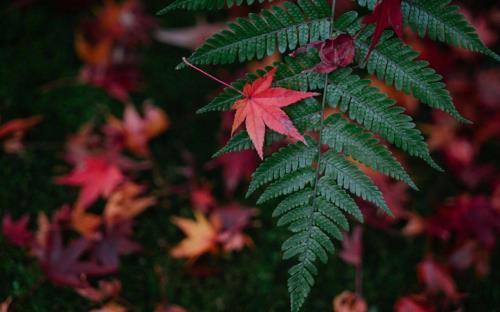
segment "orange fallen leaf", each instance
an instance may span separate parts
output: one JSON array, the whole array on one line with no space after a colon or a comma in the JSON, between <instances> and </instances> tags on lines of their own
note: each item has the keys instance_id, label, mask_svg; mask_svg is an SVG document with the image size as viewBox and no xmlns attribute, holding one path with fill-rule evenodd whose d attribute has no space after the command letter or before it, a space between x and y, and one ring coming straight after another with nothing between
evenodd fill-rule
<instances>
[{"instance_id":1,"label":"orange fallen leaf","mask_svg":"<svg viewBox=\"0 0 500 312\"><path fill-rule=\"evenodd\" d=\"M117 189L110 197L104 209L104 217L106 224L111 225L133 218L155 203L156 202L155 198L150 196L144 197L138 197L144 191L143 187L129 181Z\"/></svg>"},{"instance_id":2,"label":"orange fallen leaf","mask_svg":"<svg viewBox=\"0 0 500 312\"><path fill-rule=\"evenodd\" d=\"M188 236L170 251L171 256L177 258L187 258L191 261L195 261L200 256L208 252L214 252L218 249L216 248L217 236L217 230L205 217L201 212L195 212L195 220L185 218L175 217L171 221L178 227Z\"/></svg>"},{"instance_id":3,"label":"orange fallen leaf","mask_svg":"<svg viewBox=\"0 0 500 312\"><path fill-rule=\"evenodd\" d=\"M102 223L102 218L98 215L91 213L87 213L82 206L78 206L73 209L71 217L71 224L73 228L78 232L85 236L89 237L96 233L99 227Z\"/></svg>"},{"instance_id":4,"label":"orange fallen leaf","mask_svg":"<svg viewBox=\"0 0 500 312\"><path fill-rule=\"evenodd\" d=\"M75 42L75 48L77 53L81 60L90 65L105 66L109 65L111 58L112 51L113 45L113 41L109 38L105 38L97 43L93 44L86 40L83 35L77 34Z\"/></svg>"}]
</instances>

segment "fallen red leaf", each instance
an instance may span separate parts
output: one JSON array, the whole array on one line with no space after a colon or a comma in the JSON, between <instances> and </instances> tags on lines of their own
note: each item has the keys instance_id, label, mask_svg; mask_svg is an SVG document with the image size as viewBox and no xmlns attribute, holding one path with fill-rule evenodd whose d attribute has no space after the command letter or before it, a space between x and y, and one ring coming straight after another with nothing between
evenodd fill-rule
<instances>
[{"instance_id":1,"label":"fallen red leaf","mask_svg":"<svg viewBox=\"0 0 500 312\"><path fill-rule=\"evenodd\" d=\"M102 234L102 237L95 242L92 251L93 258L102 265L113 270L117 270L120 264L120 255L126 255L137 252L141 250L141 246L136 242L131 240L133 223L129 220L106 227Z\"/></svg>"},{"instance_id":2,"label":"fallen red leaf","mask_svg":"<svg viewBox=\"0 0 500 312\"><path fill-rule=\"evenodd\" d=\"M65 176L59 177L56 179L57 183L65 185L72 185L81 186L81 190L78 201L76 206L87 207L93 203L100 196L107 198L112 192L125 178L117 164L113 163L103 155L96 155L94 156L86 156L83 160L72 172Z\"/></svg>"},{"instance_id":3,"label":"fallen red leaf","mask_svg":"<svg viewBox=\"0 0 500 312\"><path fill-rule=\"evenodd\" d=\"M250 237L243 233L244 229L250 226L251 218L256 215L257 211L256 209L247 208L242 206L238 203L232 203L226 206L219 207L210 215L210 220L214 225L218 232L217 237L217 242L221 244L225 252L237 251L242 249L246 246L252 246L253 242Z\"/></svg>"},{"instance_id":4,"label":"fallen red leaf","mask_svg":"<svg viewBox=\"0 0 500 312\"><path fill-rule=\"evenodd\" d=\"M417 266L417 275L420 281L425 284L428 290L432 293L437 293L442 292L448 297L453 300L459 299L460 295L457 289L454 281L452 277L443 266L432 259L428 258L421 262Z\"/></svg>"},{"instance_id":5,"label":"fallen red leaf","mask_svg":"<svg viewBox=\"0 0 500 312\"><path fill-rule=\"evenodd\" d=\"M362 261L362 226L356 226L352 232L350 236L348 234L344 234L344 237L342 241L342 249L339 255L341 259L342 259L347 263L357 267L361 265Z\"/></svg>"},{"instance_id":6,"label":"fallen red leaf","mask_svg":"<svg viewBox=\"0 0 500 312\"><path fill-rule=\"evenodd\" d=\"M138 155L143 156L149 155L148 141L157 136L167 129L169 125L169 121L165 112L156 106L148 102L145 102L144 106L144 118L141 117L135 108L131 104L127 104L124 113L123 122L113 117L108 118L108 131L113 130L122 136L125 146L130 150Z\"/></svg>"},{"instance_id":7,"label":"fallen red leaf","mask_svg":"<svg viewBox=\"0 0 500 312\"><path fill-rule=\"evenodd\" d=\"M29 220L29 215L24 215L16 221L14 221L8 212L3 218L2 225L2 233L7 239L10 243L16 246L21 247L27 247L32 241L33 235L27 228Z\"/></svg>"},{"instance_id":8,"label":"fallen red leaf","mask_svg":"<svg viewBox=\"0 0 500 312\"><path fill-rule=\"evenodd\" d=\"M397 312L433 312L436 310L433 308L428 306L428 305L417 298L409 297L410 296L406 297L403 297L399 298L394 307L394 311Z\"/></svg>"},{"instance_id":9,"label":"fallen red leaf","mask_svg":"<svg viewBox=\"0 0 500 312\"><path fill-rule=\"evenodd\" d=\"M245 121L247 131L255 147L260 158L263 159L263 151L265 132L266 126L279 133L301 141L305 143L304 137L300 134L284 111L280 109L304 99L318 95L318 93L310 92L303 92L295 91L283 88L272 88L271 84L277 68L273 68L264 76L251 83L245 85L243 91L244 99L236 101L232 108L236 113L232 128L232 134Z\"/></svg>"},{"instance_id":10,"label":"fallen red leaf","mask_svg":"<svg viewBox=\"0 0 500 312\"><path fill-rule=\"evenodd\" d=\"M96 302L101 302L110 298L117 297L121 290L121 281L113 279L109 281L103 280L99 281L97 288L91 286L80 288L74 290L81 296L89 300Z\"/></svg>"},{"instance_id":11,"label":"fallen red leaf","mask_svg":"<svg viewBox=\"0 0 500 312\"><path fill-rule=\"evenodd\" d=\"M107 274L113 272L116 268L107 267L92 259L87 261L83 259L84 255L88 253L93 245L91 241L81 237L71 241L66 245L64 245L60 225L53 222L47 234L45 248L39 252L39 258L41 266L47 275L48 279L53 283L60 286L79 287L86 287L88 284L86 277Z\"/></svg>"}]
</instances>

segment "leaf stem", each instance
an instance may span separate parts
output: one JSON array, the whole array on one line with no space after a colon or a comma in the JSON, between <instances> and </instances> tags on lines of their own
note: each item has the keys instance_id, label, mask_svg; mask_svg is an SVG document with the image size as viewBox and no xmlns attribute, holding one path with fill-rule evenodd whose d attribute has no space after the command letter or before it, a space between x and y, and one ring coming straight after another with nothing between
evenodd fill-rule
<instances>
[{"instance_id":1,"label":"leaf stem","mask_svg":"<svg viewBox=\"0 0 500 312\"><path fill-rule=\"evenodd\" d=\"M182 59L183 63L199 72L213 80L243 95L243 92L240 90L218 78L212 75L198 67L188 61L187 58L183 57Z\"/></svg>"},{"instance_id":2,"label":"leaf stem","mask_svg":"<svg viewBox=\"0 0 500 312\"><path fill-rule=\"evenodd\" d=\"M321 152L322 138L322 134L324 126L324 115L326 99L327 95L328 79L328 74L325 74L324 77L325 80L323 90L323 96L321 104L320 118L321 118L319 130L318 145L318 153L316 173L314 189L313 196L316 196L317 189L317 185L320 177L321 171L321 158L322 154ZM335 12L336 0L332 1L331 15L330 38L333 34L334 30L334 16Z\"/></svg>"}]
</instances>

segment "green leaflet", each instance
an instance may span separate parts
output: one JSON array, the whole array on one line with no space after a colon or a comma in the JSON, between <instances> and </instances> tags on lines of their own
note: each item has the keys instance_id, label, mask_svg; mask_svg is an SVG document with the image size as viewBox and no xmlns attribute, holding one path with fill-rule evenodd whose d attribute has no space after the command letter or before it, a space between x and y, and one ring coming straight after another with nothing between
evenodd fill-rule
<instances>
[{"instance_id":1,"label":"green leaflet","mask_svg":"<svg viewBox=\"0 0 500 312\"><path fill-rule=\"evenodd\" d=\"M258 199L257 204L261 204L269 200L276 198L280 196L289 194L297 191L303 189L307 184L312 184L315 178L315 174L314 170L310 167L306 167L295 171L288 175L286 175L269 186L262 194Z\"/></svg>"},{"instance_id":2,"label":"green leaflet","mask_svg":"<svg viewBox=\"0 0 500 312\"><path fill-rule=\"evenodd\" d=\"M347 68L336 71L330 75L327 96L327 103L333 107L339 107L342 112L348 112L349 118L356 121L361 124L367 129L378 134L384 139L412 155L421 158L437 170L442 170L432 159L427 146L420 131L416 128L410 116L403 114L404 109L394 105L395 101L388 98L386 94L382 93L375 87L370 87L370 80L363 80L358 76L353 74L351 69Z\"/></svg>"},{"instance_id":3,"label":"green leaflet","mask_svg":"<svg viewBox=\"0 0 500 312\"><path fill-rule=\"evenodd\" d=\"M351 162L346 159L339 154L333 151L330 151L325 154L322 165L325 166L325 175L332 177L336 180L338 184L352 193L364 199L373 203L384 210L390 215L392 215L380 191L370 178Z\"/></svg>"},{"instance_id":4,"label":"green leaflet","mask_svg":"<svg viewBox=\"0 0 500 312\"><path fill-rule=\"evenodd\" d=\"M413 188L418 189L403 167L392 155L388 149L368 132L364 132L362 128L350 123L339 114L336 114L329 117L325 122L326 125L323 132L323 142L337 152L343 152L344 155L350 156L371 168L406 183Z\"/></svg>"},{"instance_id":5,"label":"green leaflet","mask_svg":"<svg viewBox=\"0 0 500 312\"><path fill-rule=\"evenodd\" d=\"M271 181L279 179L301 168L310 167L314 159L317 158L317 150L313 140L309 138L306 138L308 145L298 142L282 148L264 161L257 169L254 173L246 196L250 195L261 186Z\"/></svg>"},{"instance_id":6,"label":"green leaflet","mask_svg":"<svg viewBox=\"0 0 500 312\"><path fill-rule=\"evenodd\" d=\"M282 53L288 50L293 50L298 47L317 40L322 40L329 37L330 23L330 8L325 0L298 0L297 4L285 2L283 8L275 6L270 10L263 10L260 15L250 14L248 19L239 18L236 22L228 24L230 30L224 30L209 38L204 45L195 51L188 59L192 64L229 64L237 61L243 62L255 59L261 59L267 55L272 55L277 49ZM182 63L177 68L185 67Z\"/></svg>"},{"instance_id":7,"label":"green leaflet","mask_svg":"<svg viewBox=\"0 0 500 312\"><path fill-rule=\"evenodd\" d=\"M245 2L247 5L251 5L257 1L253 0L245 0L247 1L239 0L185 0L176 0L174 2L157 12L157 15L162 15L174 10L180 9L189 10L200 10L207 9L211 10L216 9L222 9L226 5L227 7L231 7L235 5L240 6ZM262 3L266 0L257 0L258 3Z\"/></svg>"},{"instance_id":8,"label":"green leaflet","mask_svg":"<svg viewBox=\"0 0 500 312\"><path fill-rule=\"evenodd\" d=\"M491 57L500 62L500 56L485 46L481 41L475 30L467 21L463 14L459 13L459 7L454 5L450 5L451 0L403 0L401 4L402 13L406 24L410 25L413 31L417 32L420 37L424 37L427 35L433 40L464 48L473 51L482 53ZM356 0L362 6L366 6L370 9L374 8L376 0Z\"/></svg>"},{"instance_id":9,"label":"green leaflet","mask_svg":"<svg viewBox=\"0 0 500 312\"><path fill-rule=\"evenodd\" d=\"M448 113L456 119L465 123L470 123L467 119L463 118L456 109L452 101L450 94L445 85L442 81L442 77L433 70L426 61L416 60L419 54L408 46L404 44L390 31L386 31L366 62L365 61L370 44L370 37L374 29L373 25L369 25L365 30L360 33L355 41L355 45L357 50L356 56L356 60L360 67L365 68L371 74L375 74L379 80L383 80L386 84L394 86L397 90L401 90L407 94L411 94L417 99L434 108L440 109ZM351 33L357 32L361 27L355 22L347 30Z\"/></svg>"}]
</instances>

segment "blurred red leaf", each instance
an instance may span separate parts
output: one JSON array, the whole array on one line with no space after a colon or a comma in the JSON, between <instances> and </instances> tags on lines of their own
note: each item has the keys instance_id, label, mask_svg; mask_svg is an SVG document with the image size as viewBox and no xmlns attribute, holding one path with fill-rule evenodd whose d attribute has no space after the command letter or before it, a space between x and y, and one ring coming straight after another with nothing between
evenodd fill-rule
<instances>
[{"instance_id":1,"label":"blurred red leaf","mask_svg":"<svg viewBox=\"0 0 500 312\"><path fill-rule=\"evenodd\" d=\"M434 308L430 307L426 304L417 298L411 297L403 297L399 298L394 307L394 311L397 312L434 312L435 310Z\"/></svg>"},{"instance_id":2,"label":"blurred red leaf","mask_svg":"<svg viewBox=\"0 0 500 312\"><path fill-rule=\"evenodd\" d=\"M339 254L340 258L347 263L357 267L361 265L362 261L362 226L356 226L353 230L351 235L344 233L342 243L342 249Z\"/></svg>"},{"instance_id":3,"label":"blurred red leaf","mask_svg":"<svg viewBox=\"0 0 500 312\"><path fill-rule=\"evenodd\" d=\"M84 66L80 72L79 79L84 83L105 89L110 95L123 102L128 103L130 100L129 93L135 91L139 90L142 85L142 81L140 71L136 65L128 63L122 64L115 64L108 66L101 67L89 66Z\"/></svg>"},{"instance_id":4,"label":"blurred red leaf","mask_svg":"<svg viewBox=\"0 0 500 312\"><path fill-rule=\"evenodd\" d=\"M33 234L27 228L29 220L29 215L24 215L16 221L14 221L8 212L3 218L2 223L2 233L7 239L10 243L16 246L21 247L25 247L29 246L33 239Z\"/></svg>"},{"instance_id":5,"label":"blurred red leaf","mask_svg":"<svg viewBox=\"0 0 500 312\"><path fill-rule=\"evenodd\" d=\"M210 185L206 184L199 185L195 184L191 186L190 195L190 199L192 204L194 208L205 213L209 212L214 208L217 203L215 198L212 193L212 189Z\"/></svg>"},{"instance_id":6,"label":"blurred red leaf","mask_svg":"<svg viewBox=\"0 0 500 312\"><path fill-rule=\"evenodd\" d=\"M77 206L87 207L93 203L100 195L106 198L110 196L112 192L125 178L117 164L113 162L104 155L96 155L94 156L88 156L83 159L81 163L76 166L68 175L59 177L56 180L58 184L80 186L81 188Z\"/></svg>"},{"instance_id":7,"label":"blurred red leaf","mask_svg":"<svg viewBox=\"0 0 500 312\"><path fill-rule=\"evenodd\" d=\"M429 235L435 236L444 240L449 240L454 233L459 241L465 241L471 239L476 240L485 248L491 250L495 247L497 238L500 231L500 213L493 208L490 201L485 196L472 196L464 194L451 201L447 204L440 207L436 215L428 219L426 228Z\"/></svg>"},{"instance_id":8,"label":"blurred red leaf","mask_svg":"<svg viewBox=\"0 0 500 312\"><path fill-rule=\"evenodd\" d=\"M157 136L167 129L169 125L169 121L165 112L159 108L148 102L145 102L144 107L144 118L142 118L137 111L131 104L127 104L124 113L123 122L113 117L108 117L108 131L115 131L123 136L125 146L135 153L141 156L145 156L149 155L148 141Z\"/></svg>"},{"instance_id":9,"label":"blurred red leaf","mask_svg":"<svg viewBox=\"0 0 500 312\"><path fill-rule=\"evenodd\" d=\"M426 285L427 289L432 293L437 293L442 292L448 297L453 300L459 299L460 295L457 290L454 280L444 267L429 257L417 265L417 275L419 280Z\"/></svg>"},{"instance_id":10,"label":"blurred red leaf","mask_svg":"<svg viewBox=\"0 0 500 312\"><path fill-rule=\"evenodd\" d=\"M95 242L92 251L93 258L101 264L113 270L117 270L120 264L120 255L126 255L137 252L141 250L141 246L137 243L131 240L133 224L131 220L107 226L102 234L102 237Z\"/></svg>"},{"instance_id":11,"label":"blurred red leaf","mask_svg":"<svg viewBox=\"0 0 500 312\"><path fill-rule=\"evenodd\" d=\"M66 245L63 242L63 238L61 232L60 225L56 223L52 223L48 231L46 239L46 243L43 249L39 251L39 258L41 266L47 275L48 279L53 283L60 286L79 287L85 287L88 285L87 276L94 276L106 274L113 272L116 268L107 267L100 264L95 260L84 260L83 258L90 250L92 246L92 242L84 238L78 238L71 241Z\"/></svg>"},{"instance_id":12,"label":"blurred red leaf","mask_svg":"<svg viewBox=\"0 0 500 312\"><path fill-rule=\"evenodd\" d=\"M231 204L217 208L210 216L210 220L217 230L217 239L218 243L222 244L224 251L228 252L240 250L247 246L253 245L252 239L243 233L244 229L250 226L251 218L256 215L257 210L241 206L239 203L231 203Z\"/></svg>"},{"instance_id":13,"label":"blurred red leaf","mask_svg":"<svg viewBox=\"0 0 500 312\"><path fill-rule=\"evenodd\" d=\"M81 296L89 300L96 302L101 302L110 298L117 297L121 291L121 281L113 279L109 281L103 280L99 281L97 289L91 286L80 288L76 288L75 291Z\"/></svg>"},{"instance_id":14,"label":"blurred red leaf","mask_svg":"<svg viewBox=\"0 0 500 312\"><path fill-rule=\"evenodd\" d=\"M488 251L482 248L478 245L476 241L470 240L462 244L453 250L449 256L448 261L451 267L457 270L464 270L473 267L476 273L479 277L484 277L489 273L490 269L489 260L490 256Z\"/></svg>"}]
</instances>

